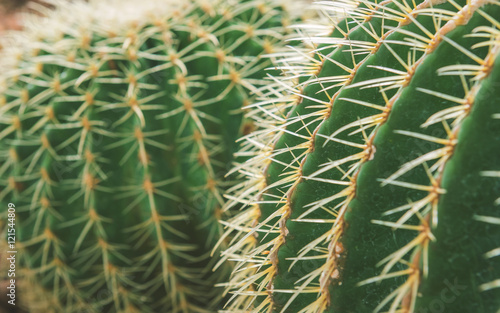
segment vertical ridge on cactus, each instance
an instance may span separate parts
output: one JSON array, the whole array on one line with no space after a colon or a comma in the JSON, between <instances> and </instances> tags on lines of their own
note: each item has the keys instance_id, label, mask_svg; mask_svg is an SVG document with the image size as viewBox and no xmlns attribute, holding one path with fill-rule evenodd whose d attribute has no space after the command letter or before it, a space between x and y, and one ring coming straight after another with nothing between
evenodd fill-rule
<instances>
[{"instance_id":1,"label":"vertical ridge on cactus","mask_svg":"<svg viewBox=\"0 0 500 313\"><path fill-rule=\"evenodd\" d=\"M500 128L496 86L500 80L498 75L500 9L498 1L423 1L409 3L404 1L358 1L322 2L324 10L332 15L329 35L306 35L303 39L318 45L311 56L300 54L285 61L284 69L298 69L286 82L277 78L276 90L255 106L255 120L268 128L248 135L246 155L253 151L254 157L236 168L249 179L231 190L228 208L238 202L248 207L223 224L236 236L222 257L238 261L226 289L234 294L226 307L227 312L424 312L435 308L447 312L496 312L500 309L498 249L500 242L498 219ZM324 25L308 29L324 31ZM451 296L442 299L444 292Z\"/></svg>"},{"instance_id":2,"label":"vertical ridge on cactus","mask_svg":"<svg viewBox=\"0 0 500 313\"><path fill-rule=\"evenodd\" d=\"M24 276L32 280L32 290L40 290L40 306L33 306L33 312L207 312L216 311L224 291L216 287L227 275L231 265L227 262L216 271L211 270L218 258L210 258L210 252L222 233L218 220L222 214L223 192L235 182L224 178L239 136L254 127L243 120L242 108L267 84L265 70L272 63L262 55L279 52L286 39L285 25L302 13L300 2L286 5L280 1L143 1L109 1L81 2L52 1L55 8L42 16L26 19L27 29L6 41L1 55L0 98L0 203L14 202L18 211L17 232Z\"/></svg>"}]
</instances>

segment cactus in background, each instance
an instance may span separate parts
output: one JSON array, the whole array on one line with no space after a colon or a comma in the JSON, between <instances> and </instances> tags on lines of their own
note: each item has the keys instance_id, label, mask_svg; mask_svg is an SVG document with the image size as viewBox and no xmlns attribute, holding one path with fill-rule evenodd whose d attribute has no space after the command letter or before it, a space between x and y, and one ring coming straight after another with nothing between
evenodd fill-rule
<instances>
[{"instance_id":1,"label":"cactus in background","mask_svg":"<svg viewBox=\"0 0 500 313\"><path fill-rule=\"evenodd\" d=\"M4 50L0 56L0 201L2 205L2 219L6 220L7 203L14 203L17 211L16 230L19 251L18 274L32 283L25 295L37 297L40 301L31 303L34 312L212 312L217 309L224 289L214 287L228 276L229 263L212 272L216 260L209 255L222 232L219 222L224 190L234 183L224 178L236 147L235 139L253 129L252 124L243 121L242 106L250 102L265 84L266 69L272 60L261 56L279 51L284 46L287 21L304 12L277 0L261 1L116 1L81 2L49 1L56 8L25 20L28 29L2 41Z\"/></svg>"},{"instance_id":2,"label":"cactus in background","mask_svg":"<svg viewBox=\"0 0 500 313\"><path fill-rule=\"evenodd\" d=\"M303 54L289 59L284 67L296 71L287 81L277 78L278 85L261 104L254 105L257 125L263 128L246 136L245 155L254 154L253 158L236 167L249 179L231 190L231 200L225 208L242 203L248 206L236 216L224 222L228 233L236 233L231 245L223 253L223 259L235 259L237 263L227 287L234 295L226 306L226 312L354 312L465 312L496 313L500 308L500 134L500 19L500 1L345 1L320 2L334 24L307 28L330 33L303 37L317 45L313 57Z\"/></svg>"}]
</instances>

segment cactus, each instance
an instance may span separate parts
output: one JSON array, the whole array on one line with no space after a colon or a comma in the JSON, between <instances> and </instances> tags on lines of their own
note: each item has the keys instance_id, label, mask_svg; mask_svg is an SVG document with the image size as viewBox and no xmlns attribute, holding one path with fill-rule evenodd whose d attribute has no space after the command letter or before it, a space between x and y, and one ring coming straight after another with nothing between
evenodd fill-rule
<instances>
[{"instance_id":1,"label":"cactus","mask_svg":"<svg viewBox=\"0 0 500 313\"><path fill-rule=\"evenodd\" d=\"M268 82L264 79L272 60L261 56L279 51L284 45L288 20L296 18L303 11L294 9L300 2L285 6L281 1L134 1L49 1L53 8L38 7L42 14L25 18L26 29L2 40L3 51L0 57L0 201L2 205L2 223L6 221L7 203L15 204L18 258L17 273L31 284L24 296L34 296L32 312L214 312L223 296L223 289L216 286L229 274L229 262L212 273L212 267L218 259L209 255L222 232L219 222L224 191L235 182L224 178L239 136L253 129L252 123L243 121L242 106L250 102Z\"/></svg>"},{"instance_id":2,"label":"cactus","mask_svg":"<svg viewBox=\"0 0 500 313\"><path fill-rule=\"evenodd\" d=\"M276 78L276 87L263 101L254 105L257 125L263 128L245 137L245 155L253 154L252 158L236 167L248 180L231 189L227 210L238 204L245 204L246 208L223 224L235 238L223 253L223 260L237 260L237 265L225 287L233 294L224 312L340 312L344 313L387 312L471 312L494 313L500 310L500 210L500 96L498 86L500 79L500 1L346 1L320 1L324 12L329 13L327 23L306 27L304 31L319 31L303 37L317 46L310 55L302 53L286 61L283 68L294 69L287 80Z\"/></svg>"}]
</instances>

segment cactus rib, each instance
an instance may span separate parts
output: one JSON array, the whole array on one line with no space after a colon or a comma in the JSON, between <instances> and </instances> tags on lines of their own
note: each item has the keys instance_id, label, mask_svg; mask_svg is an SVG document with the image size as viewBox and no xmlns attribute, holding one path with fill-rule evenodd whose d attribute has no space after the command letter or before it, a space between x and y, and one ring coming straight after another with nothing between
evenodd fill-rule
<instances>
[{"instance_id":1,"label":"cactus rib","mask_svg":"<svg viewBox=\"0 0 500 313\"><path fill-rule=\"evenodd\" d=\"M216 285L224 281L232 265L227 261L216 271L211 270L219 258L209 256L223 231L219 223L222 213L224 191L235 183L235 177L224 178L233 159L232 154L237 147L236 139L253 127L243 116L242 107L251 101L267 83L265 76L272 59L263 55L281 51L286 38L288 19L297 19L302 10L293 10L299 3L286 5L280 1L141 1L53 1L54 9L43 13L46 17L29 16L26 30L14 35L1 52L0 97L0 203L14 202L18 211L18 236L23 277L31 283L24 295L38 296L39 303L31 302L33 312L215 312L225 294Z\"/></svg>"},{"instance_id":2,"label":"cactus rib","mask_svg":"<svg viewBox=\"0 0 500 313\"><path fill-rule=\"evenodd\" d=\"M347 16L335 25L329 37L303 37L317 44L314 62L300 54L297 58L317 69L318 73L300 73L300 80L285 87L279 82L275 97L260 103L262 112L277 102L287 109L286 118L262 117L269 126L266 133L251 134L247 138L259 155L238 168L252 179L241 185L235 200L249 205L247 210L225 224L239 232L240 241L224 252L239 262L227 288L236 294L230 303L230 311L277 312L417 312L433 304L447 284L456 280L460 286L467 286L468 295L446 305L447 311L462 312L496 312L499 306L492 293L481 292L469 277L476 274L479 285L494 282L499 273L493 269L496 260L481 257L490 249L498 247L498 230L483 226L480 230L472 212L488 211L482 218L490 221L498 182L488 182L478 174L489 168L477 169L460 154L481 151L489 161L479 158L477 164L487 164L493 173L498 169L498 134L498 127L489 116L496 114L491 85L499 79L494 77L498 47L495 16L499 14L498 1L424 1L416 3L389 1L378 3L368 1L324 4L325 11L337 13L344 7ZM474 267L456 260L453 266L447 266L450 255L474 260ZM448 241L469 239L481 248L473 249L469 243L456 248ZM485 136L473 149L465 147L473 141L466 136ZM475 114L486 130L473 129ZM471 186L464 185L470 175ZM473 187L481 182L481 191Z\"/></svg>"}]
</instances>

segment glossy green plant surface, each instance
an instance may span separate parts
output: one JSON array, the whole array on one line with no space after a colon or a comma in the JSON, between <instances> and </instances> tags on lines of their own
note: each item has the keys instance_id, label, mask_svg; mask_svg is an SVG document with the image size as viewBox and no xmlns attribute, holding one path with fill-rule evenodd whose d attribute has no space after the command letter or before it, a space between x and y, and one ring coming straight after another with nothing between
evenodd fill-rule
<instances>
[{"instance_id":1,"label":"glossy green plant surface","mask_svg":"<svg viewBox=\"0 0 500 313\"><path fill-rule=\"evenodd\" d=\"M498 249L500 242L498 219L500 128L497 99L499 42L498 31L499 2L467 2L441 1L411 3L402 1L360 2L321 2L330 17L330 35L303 36L318 45L311 55L300 54L284 66L296 68L295 76L285 81L277 77L276 92L254 107L265 112L258 121L268 129L248 135L246 145L256 156L236 168L249 179L235 188L227 208L236 203L248 204L247 209L224 224L239 235L222 255L238 261L227 288L236 295L226 304L227 312L435 312L496 312L500 309ZM329 28L309 27L303 31Z\"/></svg>"}]
</instances>

